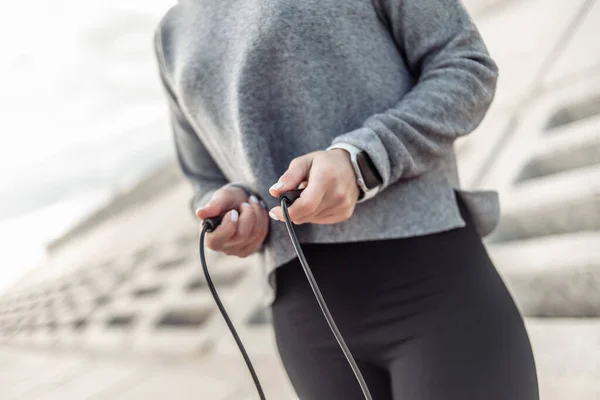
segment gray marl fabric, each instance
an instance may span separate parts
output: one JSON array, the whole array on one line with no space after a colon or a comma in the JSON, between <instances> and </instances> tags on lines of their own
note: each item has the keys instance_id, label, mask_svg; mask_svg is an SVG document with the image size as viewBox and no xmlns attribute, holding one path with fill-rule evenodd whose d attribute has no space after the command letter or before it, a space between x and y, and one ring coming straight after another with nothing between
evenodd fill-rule
<instances>
[{"instance_id":1,"label":"gray marl fabric","mask_svg":"<svg viewBox=\"0 0 600 400\"><path fill-rule=\"evenodd\" d=\"M266 201L269 208L279 205L267 190L284 173L292 159L309 152L325 149L334 142L347 142L367 151L384 180L383 189L376 197L358 205L349 221L332 225L302 224L295 229L301 242L343 242L405 237L442 231L466 225L455 202L454 189L458 189L474 217L478 231L483 237L493 230L499 219L499 203L496 191L460 191L453 141L478 127L494 96L498 72L474 23L460 0L182 0L167 12L156 29L155 42L160 73L169 101L179 165L196 189L192 209L206 203L215 190L226 184L237 183ZM266 276L271 285L265 285L267 304L273 299L275 286L270 272L296 256L283 222L271 221L271 230L261 253Z\"/></svg>"}]
</instances>

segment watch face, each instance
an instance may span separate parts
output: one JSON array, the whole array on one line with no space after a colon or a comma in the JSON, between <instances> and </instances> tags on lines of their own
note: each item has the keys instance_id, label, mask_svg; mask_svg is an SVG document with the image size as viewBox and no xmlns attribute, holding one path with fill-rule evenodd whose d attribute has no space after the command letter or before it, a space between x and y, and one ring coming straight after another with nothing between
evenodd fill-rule
<instances>
[{"instance_id":1,"label":"watch face","mask_svg":"<svg viewBox=\"0 0 600 400\"><path fill-rule=\"evenodd\" d=\"M356 155L356 160L359 168L364 181L365 185L369 190L377 187L382 184L382 179L377 170L374 164L368 155L365 151L362 151Z\"/></svg>"}]
</instances>

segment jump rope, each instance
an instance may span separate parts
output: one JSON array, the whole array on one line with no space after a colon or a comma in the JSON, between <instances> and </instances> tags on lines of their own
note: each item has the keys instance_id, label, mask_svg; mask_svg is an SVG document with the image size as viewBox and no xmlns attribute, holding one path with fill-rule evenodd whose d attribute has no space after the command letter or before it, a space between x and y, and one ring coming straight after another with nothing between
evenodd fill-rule
<instances>
[{"instance_id":1,"label":"jump rope","mask_svg":"<svg viewBox=\"0 0 600 400\"><path fill-rule=\"evenodd\" d=\"M295 200L300 197L302 189L285 192L279 196L279 200L285 219L286 227L293 245L316 299L327 322L332 332L347 360L358 382L366 400L373 400L370 392L357 364L337 327L321 293L296 236L288 211L288 207L292 205ZM206 232L213 232L222 222L223 216L216 217L205 219L203 223L199 241L199 250L201 263L207 283L217 306L229 329L242 355L253 380L261 400L266 400L262 387L249 357L236 330L225 309L218 295L209 273L205 257L204 240Z\"/></svg>"}]
</instances>

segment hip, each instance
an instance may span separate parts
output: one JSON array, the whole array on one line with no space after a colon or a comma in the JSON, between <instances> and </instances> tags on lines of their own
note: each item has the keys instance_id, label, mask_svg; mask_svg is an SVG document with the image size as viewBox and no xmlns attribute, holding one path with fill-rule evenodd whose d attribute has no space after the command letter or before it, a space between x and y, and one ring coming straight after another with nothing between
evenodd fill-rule
<instances>
[{"instance_id":1,"label":"hip","mask_svg":"<svg viewBox=\"0 0 600 400\"><path fill-rule=\"evenodd\" d=\"M394 330L399 338L421 335L456 321L505 316L512 319L521 319L517 308L491 260L463 201L457 195L457 203L466 226L432 234L404 238L337 243L310 243L302 245L307 260L328 305L342 332L346 331L356 338L369 338L381 331ZM295 259L276 269L275 276L277 291L273 304L274 316L284 310L289 323L300 326L312 318L322 318L299 261Z\"/></svg>"}]
</instances>

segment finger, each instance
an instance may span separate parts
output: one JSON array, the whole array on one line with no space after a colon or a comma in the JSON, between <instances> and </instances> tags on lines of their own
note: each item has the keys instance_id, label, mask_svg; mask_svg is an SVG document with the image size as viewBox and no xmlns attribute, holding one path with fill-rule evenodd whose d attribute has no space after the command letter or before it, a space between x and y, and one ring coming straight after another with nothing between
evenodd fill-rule
<instances>
[{"instance_id":1,"label":"finger","mask_svg":"<svg viewBox=\"0 0 600 400\"><path fill-rule=\"evenodd\" d=\"M240 257L246 257L252 254L258 250L264 241L268 229L264 231L260 228L254 230L249 242L245 243L240 246L228 246L222 250L227 254L234 255ZM263 218L268 222L268 218Z\"/></svg>"},{"instance_id":2,"label":"finger","mask_svg":"<svg viewBox=\"0 0 600 400\"><path fill-rule=\"evenodd\" d=\"M343 201L339 202L335 202L335 207L329 207L325 209L320 213L315 216L313 222L316 224L334 224L339 222L343 222L351 218L354 214L354 210L356 210L356 204L349 201ZM327 195L330 196L329 192ZM348 197L343 197L346 199Z\"/></svg>"},{"instance_id":3,"label":"finger","mask_svg":"<svg viewBox=\"0 0 600 400\"><path fill-rule=\"evenodd\" d=\"M303 223L311 221L318 213L322 212L327 205L323 201L325 198L327 192L333 182L326 174L320 174L316 171L313 170L313 175L307 186L303 191L298 199L290 206L288 210L291 220L296 223Z\"/></svg>"},{"instance_id":4,"label":"finger","mask_svg":"<svg viewBox=\"0 0 600 400\"><path fill-rule=\"evenodd\" d=\"M254 210L252 206L248 203L244 202L240 207L240 214L239 219L237 223L237 229L236 233L228 243L232 246L236 246L240 247L244 246L251 241L252 236L254 228L256 224L256 215Z\"/></svg>"},{"instance_id":5,"label":"finger","mask_svg":"<svg viewBox=\"0 0 600 400\"><path fill-rule=\"evenodd\" d=\"M229 210L224 216L222 223L212 232L206 235L206 244L211 250L220 251L235 234L237 229L237 221L239 217L239 214L237 210Z\"/></svg>"},{"instance_id":6,"label":"finger","mask_svg":"<svg viewBox=\"0 0 600 400\"><path fill-rule=\"evenodd\" d=\"M268 234L270 226L270 218L268 217L267 210L262 208L257 211L257 223L255 228L255 232L253 234L259 244L263 243Z\"/></svg>"},{"instance_id":7,"label":"finger","mask_svg":"<svg viewBox=\"0 0 600 400\"><path fill-rule=\"evenodd\" d=\"M205 206L196 210L196 215L200 220L204 220L213 217L221 215L223 207L219 204L214 202L209 201Z\"/></svg>"},{"instance_id":8,"label":"finger","mask_svg":"<svg viewBox=\"0 0 600 400\"><path fill-rule=\"evenodd\" d=\"M261 214L258 216L258 220L257 224L253 233L252 241L244 247L239 250L238 256L245 257L252 254L258 250L263 243L268 233L269 225L269 219L266 214L265 210L261 210Z\"/></svg>"},{"instance_id":9,"label":"finger","mask_svg":"<svg viewBox=\"0 0 600 400\"><path fill-rule=\"evenodd\" d=\"M309 154L293 159L285 173L279 178L278 182L273 185L269 190L272 196L277 197L284 192L295 189L307 178L312 164L313 155L309 153Z\"/></svg>"},{"instance_id":10,"label":"finger","mask_svg":"<svg viewBox=\"0 0 600 400\"><path fill-rule=\"evenodd\" d=\"M224 214L228 210L235 209L240 204L246 200L247 195L242 189L234 187L229 187L217 190L205 206L196 210L197 217L202 220Z\"/></svg>"},{"instance_id":11,"label":"finger","mask_svg":"<svg viewBox=\"0 0 600 400\"><path fill-rule=\"evenodd\" d=\"M266 205L263 200L259 200L256 196L252 195L249 198L249 202L250 204L257 213L257 215L261 213L261 212L265 214L268 209Z\"/></svg>"},{"instance_id":12,"label":"finger","mask_svg":"<svg viewBox=\"0 0 600 400\"><path fill-rule=\"evenodd\" d=\"M255 212L256 218L256 222L255 229L257 234L262 233L268 232L269 225L268 210L266 206L262 203L255 197L251 195L250 200L250 204Z\"/></svg>"},{"instance_id":13,"label":"finger","mask_svg":"<svg viewBox=\"0 0 600 400\"><path fill-rule=\"evenodd\" d=\"M224 250L226 252L240 256L241 253L253 246L256 248L263 242L268 232L269 226L269 220L266 210L255 196L251 196L250 201L250 208L254 214L255 220L253 224L253 228L247 240L240 243L234 242L235 238L227 244ZM229 246L231 242L232 246Z\"/></svg>"},{"instance_id":14,"label":"finger","mask_svg":"<svg viewBox=\"0 0 600 400\"><path fill-rule=\"evenodd\" d=\"M284 218L281 206L276 206L271 209L268 214L270 218L276 221L284 221Z\"/></svg>"},{"instance_id":15,"label":"finger","mask_svg":"<svg viewBox=\"0 0 600 400\"><path fill-rule=\"evenodd\" d=\"M308 181L305 180L301 182L300 185L298 185L297 189L303 189L307 187Z\"/></svg>"},{"instance_id":16,"label":"finger","mask_svg":"<svg viewBox=\"0 0 600 400\"><path fill-rule=\"evenodd\" d=\"M320 207L318 207L316 213L310 215L310 219L300 219L297 217L293 217L293 214L291 212L291 207L287 208L290 220L294 223L299 224L308 222L312 222L317 215L322 212L330 212L330 210L323 209ZM276 206L271 209L268 214L270 218L276 221L285 222L285 217L281 206ZM294 205L297 203L295 201Z\"/></svg>"}]
</instances>

